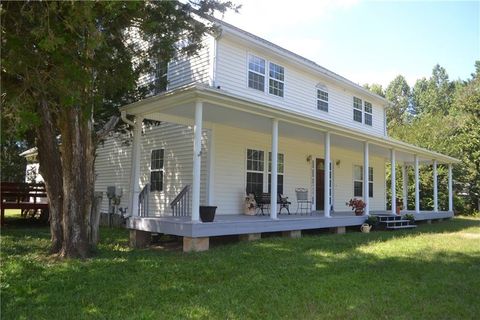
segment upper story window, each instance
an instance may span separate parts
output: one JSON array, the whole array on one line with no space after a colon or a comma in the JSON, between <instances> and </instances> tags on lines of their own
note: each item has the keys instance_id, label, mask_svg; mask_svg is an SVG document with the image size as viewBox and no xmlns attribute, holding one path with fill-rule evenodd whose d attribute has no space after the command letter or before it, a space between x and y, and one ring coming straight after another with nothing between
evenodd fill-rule
<instances>
[{"instance_id":1,"label":"upper story window","mask_svg":"<svg viewBox=\"0 0 480 320\"><path fill-rule=\"evenodd\" d=\"M270 62L269 65L269 93L275 95L282 97L284 96L284 68L276 64Z\"/></svg>"},{"instance_id":2,"label":"upper story window","mask_svg":"<svg viewBox=\"0 0 480 320\"><path fill-rule=\"evenodd\" d=\"M364 101L364 112L365 110L364 119L364 123L368 125L372 126L372 104L366 101Z\"/></svg>"},{"instance_id":3,"label":"upper story window","mask_svg":"<svg viewBox=\"0 0 480 320\"><path fill-rule=\"evenodd\" d=\"M320 89L317 89L317 109L320 110L328 112L328 92L324 90Z\"/></svg>"},{"instance_id":4,"label":"upper story window","mask_svg":"<svg viewBox=\"0 0 480 320\"><path fill-rule=\"evenodd\" d=\"M264 92L266 91L266 87L267 65L268 67L268 93L276 96L283 97L284 95L284 67L271 62L267 62L265 59L252 55L248 55L248 87L254 89Z\"/></svg>"},{"instance_id":5,"label":"upper story window","mask_svg":"<svg viewBox=\"0 0 480 320\"><path fill-rule=\"evenodd\" d=\"M251 55L249 55L248 62L248 87L261 91L265 91L265 60L261 58Z\"/></svg>"},{"instance_id":6,"label":"upper story window","mask_svg":"<svg viewBox=\"0 0 480 320\"><path fill-rule=\"evenodd\" d=\"M356 97L354 97L353 100L353 108L354 106L353 113L353 120L358 122L362 123L362 111L363 109L362 104L362 100Z\"/></svg>"}]
</instances>

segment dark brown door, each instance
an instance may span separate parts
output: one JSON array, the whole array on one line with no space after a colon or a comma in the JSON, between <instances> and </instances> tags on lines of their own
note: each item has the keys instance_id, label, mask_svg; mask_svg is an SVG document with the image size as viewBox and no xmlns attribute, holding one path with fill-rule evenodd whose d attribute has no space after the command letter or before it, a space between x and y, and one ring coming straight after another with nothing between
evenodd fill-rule
<instances>
[{"instance_id":1,"label":"dark brown door","mask_svg":"<svg viewBox=\"0 0 480 320\"><path fill-rule=\"evenodd\" d=\"M322 159L317 158L316 161L316 210L323 210L324 208L324 160Z\"/></svg>"}]
</instances>

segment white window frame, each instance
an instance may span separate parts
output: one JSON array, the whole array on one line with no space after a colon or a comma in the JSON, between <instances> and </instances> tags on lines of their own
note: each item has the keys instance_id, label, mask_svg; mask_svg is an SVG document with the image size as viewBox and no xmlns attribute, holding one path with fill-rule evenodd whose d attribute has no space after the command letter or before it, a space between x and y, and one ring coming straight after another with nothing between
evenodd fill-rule
<instances>
[{"instance_id":1,"label":"white window frame","mask_svg":"<svg viewBox=\"0 0 480 320\"><path fill-rule=\"evenodd\" d=\"M265 92L266 82L266 73L268 72L267 68L267 64L268 64L267 60L256 55L252 54L248 54L247 59L247 87L251 89L263 92ZM256 74L257 75L263 77L263 90L250 86L250 73ZM250 60L251 58L256 59L263 61L263 65L264 73L262 73L259 71L250 68Z\"/></svg>"},{"instance_id":2,"label":"white window frame","mask_svg":"<svg viewBox=\"0 0 480 320\"><path fill-rule=\"evenodd\" d=\"M285 156L283 153L279 152L277 155L277 176L282 176L282 192L277 192L283 194L285 190L285 178L284 174L285 168ZM271 152L268 152L268 156L267 177L268 181L267 182L267 190L270 185L271 181L270 177L271 175ZM278 189L278 178L277 180L277 191Z\"/></svg>"},{"instance_id":3,"label":"white window frame","mask_svg":"<svg viewBox=\"0 0 480 320\"><path fill-rule=\"evenodd\" d=\"M326 88L321 87L317 87L316 89L317 97L316 102L317 100L317 110L323 111L324 112L328 112L329 110L329 93ZM326 109L320 107L320 105L323 103L327 104L326 105ZM323 93L323 97L321 96Z\"/></svg>"},{"instance_id":4,"label":"white window frame","mask_svg":"<svg viewBox=\"0 0 480 320\"><path fill-rule=\"evenodd\" d=\"M364 122L366 125L373 126L373 107L371 103L369 102L364 100L364 114L363 119L364 117ZM367 123L367 118L369 118L370 123ZM370 110L368 111L367 112L367 107Z\"/></svg>"},{"instance_id":5,"label":"white window frame","mask_svg":"<svg viewBox=\"0 0 480 320\"><path fill-rule=\"evenodd\" d=\"M151 151L150 164L150 191L153 192L162 192L164 191L165 179L165 149L163 148L159 148L157 149L152 149ZM160 189L152 189L153 187L152 178L152 174L156 172L159 172L161 176L161 182ZM153 168L153 156L155 151L160 151L162 156L161 159L161 167L157 168Z\"/></svg>"},{"instance_id":6,"label":"white window frame","mask_svg":"<svg viewBox=\"0 0 480 320\"><path fill-rule=\"evenodd\" d=\"M353 181L353 197L356 197L365 198L363 193L364 191L364 178L363 165L354 164L353 167L352 175ZM373 198L373 194L374 180L373 182L374 174L373 167L369 167L369 173L368 177L369 189L369 198ZM360 182L361 184L361 196L356 196L355 193L355 182ZM361 173L362 179L360 180L355 178L355 167L359 167ZM370 177L372 178L370 181Z\"/></svg>"},{"instance_id":7,"label":"white window frame","mask_svg":"<svg viewBox=\"0 0 480 320\"><path fill-rule=\"evenodd\" d=\"M353 99L353 119L354 121L359 123L363 123L363 103L362 99L359 98L354 96ZM355 119L356 114L360 114L360 121Z\"/></svg>"},{"instance_id":8,"label":"white window frame","mask_svg":"<svg viewBox=\"0 0 480 320\"><path fill-rule=\"evenodd\" d=\"M245 152L245 191L247 190L248 186L248 173L253 173L262 174L262 192L264 192L265 188L265 151L259 148L255 148L253 147L251 148L247 148ZM249 150L253 151L262 152L263 154L263 160L262 164L263 166L263 170L258 170L248 169L248 154Z\"/></svg>"},{"instance_id":9,"label":"white window frame","mask_svg":"<svg viewBox=\"0 0 480 320\"><path fill-rule=\"evenodd\" d=\"M269 60L268 67L268 73L269 77L268 88L268 94L283 98L284 97L285 87L285 69L284 67L270 61ZM271 85L272 82L278 84L278 88L275 88L277 87ZM274 67L281 69L281 73L276 71ZM275 90L279 90L279 94L274 94ZM274 73L272 77L272 72Z\"/></svg>"},{"instance_id":10,"label":"white window frame","mask_svg":"<svg viewBox=\"0 0 480 320\"><path fill-rule=\"evenodd\" d=\"M286 89L285 78L286 71L285 67L275 62L266 59L260 56L253 53L247 53L246 65L247 69L246 80L246 84L247 88L267 94L270 96L276 97L282 99L285 97L285 87ZM264 67L265 73L263 74L255 70L250 69L250 57L258 59L263 60L265 64ZM263 91L256 88L250 86L250 72L263 77ZM279 79L271 76L270 77L271 65L274 65L278 67L282 68L283 74L282 73L283 79ZM270 93L270 81L273 81L277 83L281 83L282 87L281 95L273 94L275 93Z\"/></svg>"}]
</instances>

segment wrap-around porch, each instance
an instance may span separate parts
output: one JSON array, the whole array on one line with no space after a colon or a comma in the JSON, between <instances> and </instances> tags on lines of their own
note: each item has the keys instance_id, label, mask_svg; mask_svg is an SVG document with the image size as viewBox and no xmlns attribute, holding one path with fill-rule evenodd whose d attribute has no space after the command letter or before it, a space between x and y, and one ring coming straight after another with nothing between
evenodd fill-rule
<instances>
[{"instance_id":1,"label":"wrap-around porch","mask_svg":"<svg viewBox=\"0 0 480 320\"><path fill-rule=\"evenodd\" d=\"M270 203L277 203L279 150L282 146L279 142L279 136L292 137L301 142L312 142L320 146L304 156L308 163L313 155L332 166L332 146L355 151L363 156L358 160L362 165L362 176L366 178L371 174L369 170L373 156L394 164L402 164L403 191L401 195L397 195L396 184L397 176L396 165L390 165L391 185L391 199L402 198L403 209L408 207L407 198L408 181L405 177L407 166L413 166L415 178L415 208L412 212L418 220L442 219L453 216L452 164L457 160L452 158L384 137L380 137L345 128L326 122L310 120L307 116L240 98L215 89L195 86L176 93L148 99L122 108L122 118L134 127L130 199L131 217L127 225L131 229L171 234L189 237L202 237L234 234L300 230L361 225L369 214L378 212L380 208L371 209L370 196L361 197L365 203L365 215L359 217L334 207L335 194L330 170L323 170L321 179L323 183L321 196L313 190L320 187L313 182L310 189L312 200L312 209L321 210L312 215L299 216L279 215L277 210L270 210L269 216L247 216L232 214L224 215L220 207L214 222L205 224L200 221L202 157L208 158L205 205L215 205L219 198L215 191L215 184L221 180L230 178L216 175L214 159L211 154L215 148L215 137L211 143L206 155L202 149L202 133L204 128L214 130L216 124L229 125L270 135L270 145L267 149L269 155L268 190L271 197ZM140 182L139 153L143 119L171 122L193 127L193 146L192 173L190 198L181 217L168 216L170 213L163 212L161 217L156 216L155 208L147 208L146 218L140 216L142 186ZM423 213L420 208L419 168L421 164L433 165L433 211ZM448 211L441 213L438 201L437 167L440 163L448 166ZM390 201L388 213L385 193L381 212L397 215L397 201ZM361 183L361 195L371 195L370 183ZM135 115L135 122L128 120L126 114ZM320 197L323 198L321 209L318 205ZM337 199L338 203L349 199ZM290 200L295 200L290 193ZM237 181L241 185L245 181Z\"/></svg>"}]
</instances>

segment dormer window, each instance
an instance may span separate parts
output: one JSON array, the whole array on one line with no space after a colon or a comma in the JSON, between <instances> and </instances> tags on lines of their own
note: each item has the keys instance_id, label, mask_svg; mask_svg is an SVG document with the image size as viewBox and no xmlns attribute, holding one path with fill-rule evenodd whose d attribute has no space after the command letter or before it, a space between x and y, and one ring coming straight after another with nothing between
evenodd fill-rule
<instances>
[{"instance_id":1,"label":"dormer window","mask_svg":"<svg viewBox=\"0 0 480 320\"><path fill-rule=\"evenodd\" d=\"M265 90L265 60L261 58L257 57L253 55L249 55L248 64L248 87L254 89L264 92Z\"/></svg>"},{"instance_id":2,"label":"dormer window","mask_svg":"<svg viewBox=\"0 0 480 320\"><path fill-rule=\"evenodd\" d=\"M320 110L327 112L328 112L328 102L329 98L328 97L328 91L327 93L326 89L318 89L317 87L317 109Z\"/></svg>"}]
</instances>

